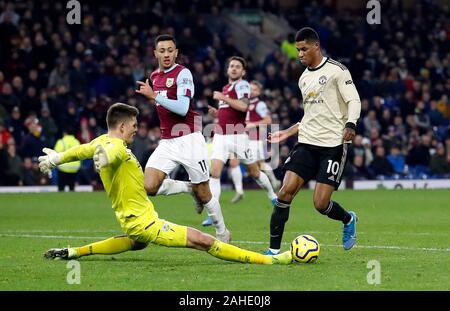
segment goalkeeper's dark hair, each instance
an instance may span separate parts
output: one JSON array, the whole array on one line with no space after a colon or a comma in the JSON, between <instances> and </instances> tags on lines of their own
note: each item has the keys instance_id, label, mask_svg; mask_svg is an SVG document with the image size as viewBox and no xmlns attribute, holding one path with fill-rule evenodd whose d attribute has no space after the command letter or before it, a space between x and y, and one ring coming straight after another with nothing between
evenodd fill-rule
<instances>
[{"instance_id":1,"label":"goalkeeper's dark hair","mask_svg":"<svg viewBox=\"0 0 450 311\"><path fill-rule=\"evenodd\" d=\"M168 34L163 34L158 36L157 36L154 42L155 49L157 45L157 44L162 41L173 41L176 47L177 44L175 39L172 35Z\"/></svg>"},{"instance_id":2,"label":"goalkeeper's dark hair","mask_svg":"<svg viewBox=\"0 0 450 311\"><path fill-rule=\"evenodd\" d=\"M107 112L107 116L106 118L108 129L112 129L116 128L119 123L138 116L139 112L138 109L132 106L126 104L120 103L116 103L109 107L109 108Z\"/></svg>"},{"instance_id":3,"label":"goalkeeper's dark hair","mask_svg":"<svg viewBox=\"0 0 450 311\"><path fill-rule=\"evenodd\" d=\"M228 68L231 62L232 61L234 60L239 61L242 65L244 70L247 70L247 63L243 57L237 56L234 56L230 57L227 61L226 69L227 68Z\"/></svg>"},{"instance_id":4,"label":"goalkeeper's dark hair","mask_svg":"<svg viewBox=\"0 0 450 311\"><path fill-rule=\"evenodd\" d=\"M319 36L318 34L313 28L309 27L305 27L301 29L296 33L295 40L297 42L301 41L312 42L320 42Z\"/></svg>"}]
</instances>

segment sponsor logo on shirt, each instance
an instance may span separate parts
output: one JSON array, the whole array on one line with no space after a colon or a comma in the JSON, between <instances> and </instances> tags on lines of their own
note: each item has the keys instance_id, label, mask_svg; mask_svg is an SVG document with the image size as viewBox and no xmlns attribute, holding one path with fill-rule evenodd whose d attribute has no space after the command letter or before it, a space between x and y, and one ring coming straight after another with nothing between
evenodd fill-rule
<instances>
[{"instance_id":1,"label":"sponsor logo on shirt","mask_svg":"<svg viewBox=\"0 0 450 311\"><path fill-rule=\"evenodd\" d=\"M166 83L166 87L170 87L174 85L174 78L167 78Z\"/></svg>"}]
</instances>

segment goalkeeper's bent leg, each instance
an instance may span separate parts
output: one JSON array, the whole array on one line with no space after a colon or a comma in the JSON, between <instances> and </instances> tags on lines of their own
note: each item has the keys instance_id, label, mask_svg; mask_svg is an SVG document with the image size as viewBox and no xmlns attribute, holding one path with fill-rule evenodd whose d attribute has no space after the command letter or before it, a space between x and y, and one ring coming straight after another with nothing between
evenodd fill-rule
<instances>
[{"instance_id":1,"label":"goalkeeper's bent leg","mask_svg":"<svg viewBox=\"0 0 450 311\"><path fill-rule=\"evenodd\" d=\"M114 237L101 241L86 245L81 247L69 248L69 258L76 257L80 257L98 254L108 255L117 254L131 250L138 250L144 248L145 244L136 242L132 240L125 235Z\"/></svg>"}]
</instances>

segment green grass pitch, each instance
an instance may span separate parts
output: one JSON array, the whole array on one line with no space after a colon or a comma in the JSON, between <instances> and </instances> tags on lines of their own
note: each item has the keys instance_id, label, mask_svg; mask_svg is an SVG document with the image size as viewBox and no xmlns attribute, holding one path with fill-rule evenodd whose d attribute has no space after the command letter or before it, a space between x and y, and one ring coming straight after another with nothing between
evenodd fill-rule
<instances>
[{"instance_id":1,"label":"green grass pitch","mask_svg":"<svg viewBox=\"0 0 450 311\"><path fill-rule=\"evenodd\" d=\"M341 244L341 224L317 213L312 206L312 191L301 191L293 202L290 218L286 226L282 248L287 251L290 242L299 234L306 233L313 235L321 245L319 260L313 264L296 264L288 266L266 266L232 263L219 260L205 253L189 249L174 249L152 245L144 250L111 256L93 256L80 259L81 284L68 284L66 278L71 269L66 267L67 262L45 260L42 256L45 250L52 247L78 246L122 233L105 193L0 194L0 290L245 290L276 290L289 291L312 290L450 290L450 190L391 190L357 191L346 190L335 193L333 198L347 209L356 211L359 217L357 246L350 251L343 251ZM233 235L233 243L241 247L260 252L268 246L269 222L272 209L263 191L246 191L244 200L234 205L229 203L233 193L224 191L221 199L223 213L227 224ZM213 234L212 227L204 229L200 224L204 217L195 213L190 195L173 196L152 198L160 217L176 223L195 227ZM372 269L367 266L372 259L380 263L380 284L369 284L367 280Z\"/></svg>"}]
</instances>

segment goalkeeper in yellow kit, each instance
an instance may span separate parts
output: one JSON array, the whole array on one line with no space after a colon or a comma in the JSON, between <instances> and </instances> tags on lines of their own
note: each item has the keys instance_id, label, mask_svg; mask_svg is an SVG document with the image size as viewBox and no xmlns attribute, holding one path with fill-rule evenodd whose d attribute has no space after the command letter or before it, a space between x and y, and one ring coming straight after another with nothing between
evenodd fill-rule
<instances>
[{"instance_id":1,"label":"goalkeeper in yellow kit","mask_svg":"<svg viewBox=\"0 0 450 311\"><path fill-rule=\"evenodd\" d=\"M221 242L210 235L193 228L178 225L159 218L144 188L144 176L141 166L133 154L127 147L133 140L137 130L137 120L138 110L134 107L120 103L116 103L109 108L107 114L108 133L100 136L89 143L74 147L62 153L46 148L42 151L47 155L39 157L39 166L42 172L47 173L59 164L93 158L96 169L99 173L106 191L112 202L112 207L125 235L111 238L84 246L71 248L56 248L50 249L43 255L49 259L71 259L96 254L115 254L131 250L139 250L144 248L150 243L171 247L186 247L206 251L213 256L221 259L245 263L266 264L288 264L292 262L290 251L274 256L269 256L246 250Z\"/></svg>"}]
</instances>

